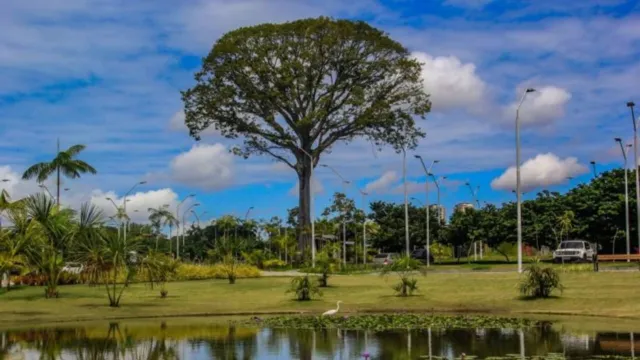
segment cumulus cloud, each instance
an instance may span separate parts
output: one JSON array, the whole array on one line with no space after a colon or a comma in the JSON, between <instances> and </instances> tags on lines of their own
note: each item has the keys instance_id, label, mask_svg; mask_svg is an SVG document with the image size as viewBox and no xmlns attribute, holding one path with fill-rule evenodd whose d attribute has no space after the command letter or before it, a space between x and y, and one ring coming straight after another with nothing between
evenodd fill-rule
<instances>
[{"instance_id":1,"label":"cumulus cloud","mask_svg":"<svg viewBox=\"0 0 640 360\"><path fill-rule=\"evenodd\" d=\"M235 169L233 156L223 144L196 144L190 150L175 157L172 161L170 166L173 178L178 182L205 190L217 190L230 186L234 179Z\"/></svg>"},{"instance_id":2,"label":"cumulus cloud","mask_svg":"<svg viewBox=\"0 0 640 360\"><path fill-rule=\"evenodd\" d=\"M185 123L185 115L183 110L180 110L173 115L170 119L169 124L169 129L176 132L180 132L188 134L189 130ZM201 134L203 136L207 136L211 137L220 135L219 131L217 131L212 125L202 131Z\"/></svg>"},{"instance_id":3,"label":"cumulus cloud","mask_svg":"<svg viewBox=\"0 0 640 360\"><path fill-rule=\"evenodd\" d=\"M528 93L520 109L519 117L520 121L523 126L543 126L551 123L565 114L565 106L573 96L565 89L553 86L544 86L542 87L536 87L536 92ZM518 99L505 108L505 118L509 119L513 119L524 89L522 88L517 90Z\"/></svg>"},{"instance_id":4,"label":"cumulus cloud","mask_svg":"<svg viewBox=\"0 0 640 360\"><path fill-rule=\"evenodd\" d=\"M484 97L486 86L484 82L476 73L476 69L475 65L470 63L464 64L456 56L440 57L434 57L428 54L420 52L415 52L412 56L422 64L422 76L425 88L427 92L431 97L433 109L441 111L459 107L465 107L471 109L480 104Z\"/></svg>"},{"instance_id":5,"label":"cumulus cloud","mask_svg":"<svg viewBox=\"0 0 640 360\"><path fill-rule=\"evenodd\" d=\"M314 194L319 194L324 192L324 188L323 185L318 179L314 177L312 189ZM299 196L299 181L297 181L295 185L288 191L288 195L293 196Z\"/></svg>"},{"instance_id":6,"label":"cumulus cloud","mask_svg":"<svg viewBox=\"0 0 640 360\"><path fill-rule=\"evenodd\" d=\"M137 192L127 196L127 212L132 222L139 223L148 223L148 208L156 208L166 204L174 213L177 204L178 196L171 188ZM111 198L114 203L120 207L124 204L123 197L112 191L97 189L90 191L84 191L82 187L77 186L61 193L62 207L69 207L73 209L79 209L82 203L91 202L104 212L105 217L113 216L116 212L114 204L106 198ZM22 181L19 173L9 166L0 166L0 190L6 190L14 201L36 193L46 191L33 181ZM55 184L49 181L44 183L55 196Z\"/></svg>"},{"instance_id":7,"label":"cumulus cloud","mask_svg":"<svg viewBox=\"0 0 640 360\"><path fill-rule=\"evenodd\" d=\"M407 193L409 194L424 193L425 191L425 186L424 182L408 181L407 182ZM392 191L393 194L404 194L404 185L405 184L401 183L400 184L394 187ZM434 189L429 189L432 190Z\"/></svg>"},{"instance_id":8,"label":"cumulus cloud","mask_svg":"<svg viewBox=\"0 0 640 360\"><path fill-rule=\"evenodd\" d=\"M398 174L394 171L387 171L375 180L366 184L364 191L368 193L382 193L389 189L389 188L394 182L398 180Z\"/></svg>"},{"instance_id":9,"label":"cumulus cloud","mask_svg":"<svg viewBox=\"0 0 640 360\"><path fill-rule=\"evenodd\" d=\"M537 188L560 184L568 180L567 178L583 174L588 172L588 168L577 161L576 157L569 157L562 159L550 152L545 154L540 154L535 157L524 162L521 167L521 183L522 191L526 192ZM516 167L509 167L503 174L496 178L491 183L492 189L508 190L512 190L516 188Z\"/></svg>"}]
</instances>

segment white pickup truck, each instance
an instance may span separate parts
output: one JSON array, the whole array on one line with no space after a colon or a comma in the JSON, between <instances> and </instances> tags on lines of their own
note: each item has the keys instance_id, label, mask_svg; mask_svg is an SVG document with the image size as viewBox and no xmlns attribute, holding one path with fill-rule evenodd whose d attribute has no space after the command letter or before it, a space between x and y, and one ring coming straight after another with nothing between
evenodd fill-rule
<instances>
[{"instance_id":1,"label":"white pickup truck","mask_svg":"<svg viewBox=\"0 0 640 360\"><path fill-rule=\"evenodd\" d=\"M595 248L593 244L583 240L566 240L568 241L563 241L559 244L558 249L553 252L553 259L555 263L574 261L582 261L589 262L593 260L593 256L595 252Z\"/></svg>"}]
</instances>

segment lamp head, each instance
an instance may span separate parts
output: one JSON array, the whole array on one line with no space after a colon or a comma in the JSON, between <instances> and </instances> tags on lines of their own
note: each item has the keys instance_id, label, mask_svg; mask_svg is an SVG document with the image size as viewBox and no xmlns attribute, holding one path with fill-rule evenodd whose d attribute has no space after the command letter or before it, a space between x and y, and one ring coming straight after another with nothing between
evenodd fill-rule
<instances>
[{"instance_id":1,"label":"lamp head","mask_svg":"<svg viewBox=\"0 0 640 360\"><path fill-rule=\"evenodd\" d=\"M591 166L592 165L595 165L597 163L594 161L590 161Z\"/></svg>"},{"instance_id":2,"label":"lamp head","mask_svg":"<svg viewBox=\"0 0 640 360\"><path fill-rule=\"evenodd\" d=\"M146 181L140 181L139 184L142 185L146 184L148 182Z\"/></svg>"},{"instance_id":3,"label":"lamp head","mask_svg":"<svg viewBox=\"0 0 640 360\"><path fill-rule=\"evenodd\" d=\"M186 197L195 197L195 195L193 192L192 194L190 194Z\"/></svg>"},{"instance_id":4,"label":"lamp head","mask_svg":"<svg viewBox=\"0 0 640 360\"><path fill-rule=\"evenodd\" d=\"M622 141L622 139L618 137L613 139L616 140L614 141L621 143Z\"/></svg>"},{"instance_id":5,"label":"lamp head","mask_svg":"<svg viewBox=\"0 0 640 360\"><path fill-rule=\"evenodd\" d=\"M434 163L439 163L439 160L434 160Z\"/></svg>"},{"instance_id":6,"label":"lamp head","mask_svg":"<svg viewBox=\"0 0 640 360\"><path fill-rule=\"evenodd\" d=\"M41 188L45 188L45 185L41 184L37 185Z\"/></svg>"},{"instance_id":7,"label":"lamp head","mask_svg":"<svg viewBox=\"0 0 640 360\"><path fill-rule=\"evenodd\" d=\"M635 103L632 101L626 103L627 107L630 107L631 108L635 106Z\"/></svg>"},{"instance_id":8,"label":"lamp head","mask_svg":"<svg viewBox=\"0 0 640 360\"><path fill-rule=\"evenodd\" d=\"M321 167L323 167L327 168L329 166L325 164L320 164Z\"/></svg>"},{"instance_id":9,"label":"lamp head","mask_svg":"<svg viewBox=\"0 0 640 360\"><path fill-rule=\"evenodd\" d=\"M105 199L110 201L113 199L111 197L106 197Z\"/></svg>"},{"instance_id":10,"label":"lamp head","mask_svg":"<svg viewBox=\"0 0 640 360\"><path fill-rule=\"evenodd\" d=\"M192 206L196 207L194 206L199 206L202 204L199 203L196 203Z\"/></svg>"},{"instance_id":11,"label":"lamp head","mask_svg":"<svg viewBox=\"0 0 640 360\"><path fill-rule=\"evenodd\" d=\"M64 188L64 191L68 191L71 189L69 188Z\"/></svg>"},{"instance_id":12,"label":"lamp head","mask_svg":"<svg viewBox=\"0 0 640 360\"><path fill-rule=\"evenodd\" d=\"M533 88L527 88L526 91L526 93L531 93L537 91Z\"/></svg>"},{"instance_id":13,"label":"lamp head","mask_svg":"<svg viewBox=\"0 0 640 360\"><path fill-rule=\"evenodd\" d=\"M8 182L11 180L5 178L5 179L0 180L3 182Z\"/></svg>"},{"instance_id":14,"label":"lamp head","mask_svg":"<svg viewBox=\"0 0 640 360\"><path fill-rule=\"evenodd\" d=\"M421 156L419 155L414 155L415 158L421 159Z\"/></svg>"}]
</instances>

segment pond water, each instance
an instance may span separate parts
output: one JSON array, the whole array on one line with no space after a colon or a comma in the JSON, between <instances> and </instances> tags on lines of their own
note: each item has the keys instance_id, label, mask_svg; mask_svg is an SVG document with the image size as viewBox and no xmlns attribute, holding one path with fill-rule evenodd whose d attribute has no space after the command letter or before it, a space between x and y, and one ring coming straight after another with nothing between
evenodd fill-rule
<instances>
[{"instance_id":1,"label":"pond water","mask_svg":"<svg viewBox=\"0 0 640 360\"><path fill-rule=\"evenodd\" d=\"M0 330L0 359L231 359L365 359L368 353L368 359L456 359L465 353L468 358L507 357L511 359L536 357L551 358L589 359L615 355L634 359L636 350L640 351L640 333L564 333L551 326L541 326L525 330L499 329L431 329L420 331L401 330L378 332L326 330L260 329L199 322L195 324L167 321L147 324L126 323L24 330Z\"/></svg>"}]
</instances>

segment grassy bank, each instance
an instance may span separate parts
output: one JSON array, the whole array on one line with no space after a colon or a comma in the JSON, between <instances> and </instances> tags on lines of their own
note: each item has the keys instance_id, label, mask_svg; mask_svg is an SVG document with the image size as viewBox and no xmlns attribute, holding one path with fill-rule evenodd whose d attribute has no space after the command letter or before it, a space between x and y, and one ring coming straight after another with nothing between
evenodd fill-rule
<instances>
[{"instance_id":1,"label":"grassy bank","mask_svg":"<svg viewBox=\"0 0 640 360\"><path fill-rule=\"evenodd\" d=\"M293 302L291 295L283 292L289 287L290 278L240 279L236 285L229 285L223 280L177 282L168 284L169 298L159 299L158 291L141 284L133 285L126 291L120 308L108 308L104 288L79 285L60 287L60 299L43 299L43 288L25 287L0 293L0 328L16 324L156 317L234 314L243 313L302 312L320 313L334 307L337 300L342 300L341 312L389 311L422 311L465 312L526 315L537 314L563 314L640 318L639 284L640 276L637 272L623 273L567 273L562 275L565 289L561 297L547 300L521 300L517 293L518 274L512 273L471 273L460 274L431 274L419 279L420 295L407 298L394 297L391 287L397 280L392 276L387 278L371 275L337 276L330 279L331 287L323 290L324 296L318 300L307 302Z\"/></svg>"}]
</instances>

